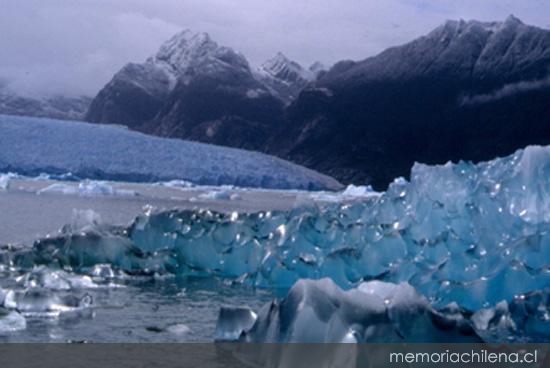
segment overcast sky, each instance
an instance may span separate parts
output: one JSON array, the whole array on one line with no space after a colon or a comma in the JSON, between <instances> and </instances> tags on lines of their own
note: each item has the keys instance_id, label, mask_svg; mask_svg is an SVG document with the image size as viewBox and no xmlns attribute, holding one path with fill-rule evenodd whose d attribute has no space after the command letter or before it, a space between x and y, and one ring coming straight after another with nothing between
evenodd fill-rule
<instances>
[{"instance_id":1,"label":"overcast sky","mask_svg":"<svg viewBox=\"0 0 550 368\"><path fill-rule=\"evenodd\" d=\"M0 0L0 85L8 85L19 92L42 94L94 94L128 61L142 61L154 52L162 42L181 29L187 28L197 32L207 31L218 43L235 48L246 56L255 66L279 51L307 66L317 60L330 64L343 59L361 59L375 54L390 46L401 44L426 33L448 19L502 20L511 13L528 23L550 29L550 1L546 0L237 0Z\"/></svg>"}]
</instances>

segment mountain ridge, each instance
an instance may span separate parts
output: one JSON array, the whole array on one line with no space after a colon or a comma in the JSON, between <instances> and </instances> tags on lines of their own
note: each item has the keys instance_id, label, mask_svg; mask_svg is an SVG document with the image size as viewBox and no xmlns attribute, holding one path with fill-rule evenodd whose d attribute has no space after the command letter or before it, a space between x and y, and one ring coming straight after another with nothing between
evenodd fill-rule
<instances>
[{"instance_id":1,"label":"mountain ridge","mask_svg":"<svg viewBox=\"0 0 550 368\"><path fill-rule=\"evenodd\" d=\"M165 58L154 57L120 72L132 81L118 85L116 76L93 101L87 119L99 123L119 122L146 133L262 151L293 161L332 176L345 183L371 184L382 190L394 177L407 176L414 161L436 164L459 159L484 160L508 154L527 144L550 144L549 117L550 31L527 25L513 15L501 22L450 20L423 36L402 45L389 48L374 56L358 61L340 61L325 72L317 64L310 71L280 53L255 70L241 54L217 44L207 35L185 31L160 47L167 52ZM156 64L175 58L186 68L175 78ZM160 74L145 88L139 88L141 78L153 77ZM99 102L100 107L97 114L93 110ZM128 124L133 112L137 117Z\"/></svg>"},{"instance_id":2,"label":"mountain ridge","mask_svg":"<svg viewBox=\"0 0 550 368\"><path fill-rule=\"evenodd\" d=\"M42 117L47 117L65 120L83 120L93 98L85 96L75 96L71 97L62 95L44 96L42 97L28 96L14 92L7 87L0 86L0 114L21 116Z\"/></svg>"},{"instance_id":3,"label":"mountain ridge","mask_svg":"<svg viewBox=\"0 0 550 368\"><path fill-rule=\"evenodd\" d=\"M526 144L550 144L550 91L547 79L550 74L550 31L526 25L513 16L503 22L449 21L426 35L400 46L390 48L377 55L358 62L347 61L338 63L302 92L287 110L286 126L270 141L267 151L333 176L344 182L368 183L382 189L397 176L408 176L411 165L417 161L434 165L461 159L479 161L508 154ZM327 158L327 151L334 153Z\"/></svg>"},{"instance_id":4,"label":"mountain ridge","mask_svg":"<svg viewBox=\"0 0 550 368\"><path fill-rule=\"evenodd\" d=\"M124 67L98 94L91 105L86 117L88 121L99 123L122 123L134 129L155 135L187 139L242 148L258 150L283 119L284 98L275 94L272 89L257 77L258 73L252 69L244 56L230 48L218 45L207 33L194 33L185 29L161 45L158 52L143 63L131 63ZM275 84L276 77L269 79Z\"/></svg>"}]
</instances>

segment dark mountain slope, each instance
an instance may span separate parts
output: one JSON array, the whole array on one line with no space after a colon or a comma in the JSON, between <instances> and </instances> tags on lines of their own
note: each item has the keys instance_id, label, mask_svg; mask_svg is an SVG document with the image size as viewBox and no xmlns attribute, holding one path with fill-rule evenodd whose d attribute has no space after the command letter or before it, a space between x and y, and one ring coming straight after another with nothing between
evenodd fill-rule
<instances>
[{"instance_id":1,"label":"dark mountain slope","mask_svg":"<svg viewBox=\"0 0 550 368\"><path fill-rule=\"evenodd\" d=\"M270 142L268 151L333 176L344 182L371 183L377 188L383 188L395 177L408 175L411 166L416 161L434 164L460 159L483 160L507 154L528 144L550 144L550 31L525 25L512 16L504 22L494 23L450 21L423 37L403 46L391 48L376 56L360 62L341 62L323 75L314 86L307 88L287 110L287 123Z\"/></svg>"}]
</instances>

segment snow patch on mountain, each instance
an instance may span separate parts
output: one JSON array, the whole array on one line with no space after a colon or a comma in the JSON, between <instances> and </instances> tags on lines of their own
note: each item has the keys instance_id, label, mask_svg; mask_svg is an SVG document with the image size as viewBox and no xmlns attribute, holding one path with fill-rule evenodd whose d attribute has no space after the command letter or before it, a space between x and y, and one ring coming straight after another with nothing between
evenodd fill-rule
<instances>
[{"instance_id":1,"label":"snow patch on mountain","mask_svg":"<svg viewBox=\"0 0 550 368\"><path fill-rule=\"evenodd\" d=\"M296 98L301 90L309 83L315 80L320 68L322 68L322 64L318 63L312 65L313 70L304 68L298 63L289 59L283 54L279 52L272 58L263 63L256 71L256 78L266 85L273 94L282 100L287 103Z\"/></svg>"},{"instance_id":2,"label":"snow patch on mountain","mask_svg":"<svg viewBox=\"0 0 550 368\"><path fill-rule=\"evenodd\" d=\"M263 63L258 69L259 73L265 74L290 84L298 80L304 80L311 81L314 77L313 73L309 70L304 68L296 62L289 59L283 54L279 52L272 58Z\"/></svg>"}]
</instances>

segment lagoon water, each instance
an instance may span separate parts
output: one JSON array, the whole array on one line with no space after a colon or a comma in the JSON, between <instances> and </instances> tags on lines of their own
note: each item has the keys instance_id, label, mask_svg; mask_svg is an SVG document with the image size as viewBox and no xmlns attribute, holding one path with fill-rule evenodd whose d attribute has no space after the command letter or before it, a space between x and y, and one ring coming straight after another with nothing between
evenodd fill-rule
<instances>
[{"instance_id":1,"label":"lagoon water","mask_svg":"<svg viewBox=\"0 0 550 368\"><path fill-rule=\"evenodd\" d=\"M78 341L101 342L211 342L214 337L214 329L221 306L249 306L255 310L273 298L273 291L260 290L244 286L226 284L221 280L179 279L172 277L129 277L113 281L115 286L77 291L77 295L91 294L93 301L92 307L84 312L60 317L37 316L27 319L27 328L21 331L0 335L0 342L55 342ZM76 188L79 183L42 180L15 179L10 181L9 191L0 191L0 244L15 244L31 246L34 240L48 236L54 236L63 225L73 222L74 211L93 210L105 224L127 225L149 205L157 209L190 208L210 208L219 211L233 211L282 210L291 208L301 192L283 191L255 191L208 187L184 188L147 184L110 183L113 187L133 192L137 195L72 195L41 191L56 183ZM219 191L238 193L238 197L223 199L211 199L206 194ZM12 285L16 275L5 272L0 278L0 287L5 289Z\"/></svg>"}]
</instances>

